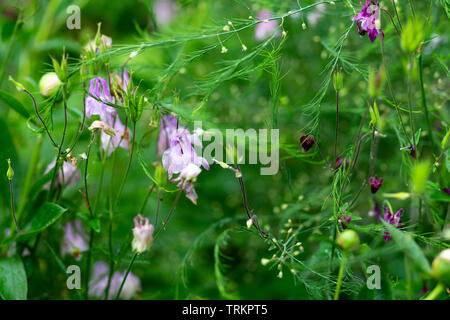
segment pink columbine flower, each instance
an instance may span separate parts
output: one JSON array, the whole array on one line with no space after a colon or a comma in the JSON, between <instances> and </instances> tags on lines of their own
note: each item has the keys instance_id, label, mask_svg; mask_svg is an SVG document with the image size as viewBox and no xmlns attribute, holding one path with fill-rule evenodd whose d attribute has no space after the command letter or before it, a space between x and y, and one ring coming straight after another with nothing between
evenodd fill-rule
<instances>
[{"instance_id":1,"label":"pink columbine flower","mask_svg":"<svg viewBox=\"0 0 450 320\"><path fill-rule=\"evenodd\" d=\"M276 20L267 20L273 16L273 15L271 11L266 9L261 10L258 15L258 20L263 21L259 23L256 25L255 30L254 36L257 41L262 41L267 39L271 36L276 32L280 33L279 32L278 27Z\"/></svg>"},{"instance_id":2,"label":"pink columbine flower","mask_svg":"<svg viewBox=\"0 0 450 320\"><path fill-rule=\"evenodd\" d=\"M384 220L398 229L402 229L404 227L400 218L404 211L403 209L398 210L395 214L392 214L388 206L384 206ZM384 238L385 242L388 242L391 237L390 233L386 231L384 234Z\"/></svg>"},{"instance_id":3,"label":"pink columbine flower","mask_svg":"<svg viewBox=\"0 0 450 320\"><path fill-rule=\"evenodd\" d=\"M370 1L366 0L365 5L360 5L364 8L354 17L352 17L352 21L356 21L356 26L357 24L359 34L364 35L367 33L371 42L373 43L379 34L384 38L384 34L381 28L380 23L380 7L378 1Z\"/></svg>"},{"instance_id":4,"label":"pink columbine flower","mask_svg":"<svg viewBox=\"0 0 450 320\"><path fill-rule=\"evenodd\" d=\"M149 219L140 214L134 218L134 223L135 227L133 229L133 233L134 237L132 241L132 247L133 251L135 251L140 254L148 250L153 242L153 238L154 226L150 223Z\"/></svg>"},{"instance_id":5,"label":"pink columbine flower","mask_svg":"<svg viewBox=\"0 0 450 320\"><path fill-rule=\"evenodd\" d=\"M201 171L200 167L191 163L183 169L180 174L177 178L172 180L172 182L180 182L176 185L179 187L185 192L187 198L197 205L197 199L198 197L194 188L197 178Z\"/></svg>"},{"instance_id":6,"label":"pink columbine flower","mask_svg":"<svg viewBox=\"0 0 450 320\"><path fill-rule=\"evenodd\" d=\"M383 180L383 178L378 178L376 174L375 176L369 178L369 184L371 189L371 193L374 194L379 190L382 184Z\"/></svg>"},{"instance_id":7,"label":"pink columbine flower","mask_svg":"<svg viewBox=\"0 0 450 320\"><path fill-rule=\"evenodd\" d=\"M410 156L414 159L416 158L416 154L414 145L411 145L406 147L400 148L401 151L406 150L410 150Z\"/></svg>"},{"instance_id":8,"label":"pink columbine flower","mask_svg":"<svg viewBox=\"0 0 450 320\"><path fill-rule=\"evenodd\" d=\"M95 264L92 279L89 283L89 291L88 293L90 297L96 297L100 299L103 299L105 295L105 291L108 283L109 269L108 265L105 263L100 261ZM119 298L127 300L135 296L137 292L141 291L141 286L140 279L131 272L128 275ZM114 298L117 294L126 273L117 271L112 275L110 286L108 298Z\"/></svg>"},{"instance_id":9,"label":"pink columbine flower","mask_svg":"<svg viewBox=\"0 0 450 320\"><path fill-rule=\"evenodd\" d=\"M65 161L63 163L63 170L58 170L58 175L55 183L61 186L64 184L67 188L68 187L75 185L80 179L80 173L77 167L72 164L71 162ZM55 167L55 160L53 160L47 167L44 173L45 174L46 174ZM48 188L50 185L50 183L47 183L46 187Z\"/></svg>"},{"instance_id":10,"label":"pink columbine flower","mask_svg":"<svg viewBox=\"0 0 450 320\"><path fill-rule=\"evenodd\" d=\"M97 77L90 80L90 85L87 98L85 102L86 108L86 116L91 119L92 115L98 115L103 122L110 127L113 128L114 135L112 136L102 131L101 136L102 144L102 148L106 151L108 156L119 146L127 150L130 148L129 131L121 122L116 109L107 103L115 103L114 97L112 97L108 83L106 79L99 77ZM129 76L127 80L128 73L123 75L124 83L129 81Z\"/></svg>"},{"instance_id":11,"label":"pink columbine flower","mask_svg":"<svg viewBox=\"0 0 450 320\"><path fill-rule=\"evenodd\" d=\"M81 221L77 219L74 222L70 221L66 225L61 247L61 255L64 256L68 254L72 255L76 260L80 260L82 255L81 253L89 249L87 241L87 237L82 226Z\"/></svg>"}]
</instances>

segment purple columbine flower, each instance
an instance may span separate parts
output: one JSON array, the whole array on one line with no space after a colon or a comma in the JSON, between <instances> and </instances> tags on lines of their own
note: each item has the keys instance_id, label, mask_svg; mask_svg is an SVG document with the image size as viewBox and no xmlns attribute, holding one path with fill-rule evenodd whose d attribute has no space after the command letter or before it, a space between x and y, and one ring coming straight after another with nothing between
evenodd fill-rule
<instances>
[{"instance_id":1,"label":"purple columbine flower","mask_svg":"<svg viewBox=\"0 0 450 320\"><path fill-rule=\"evenodd\" d=\"M442 191L447 194L450 195L450 188L445 187L441 189L443 190Z\"/></svg>"},{"instance_id":2,"label":"purple columbine flower","mask_svg":"<svg viewBox=\"0 0 450 320\"><path fill-rule=\"evenodd\" d=\"M274 32L279 32L279 30L277 31L278 27L276 20L267 20L273 16L273 15L271 11L267 9L264 9L258 13L258 20L261 21L255 28L255 31L254 36L257 41L262 41L267 39L271 36L272 36Z\"/></svg>"},{"instance_id":3,"label":"purple columbine flower","mask_svg":"<svg viewBox=\"0 0 450 320\"><path fill-rule=\"evenodd\" d=\"M176 185L179 187L185 192L187 198L197 205L197 199L198 197L194 188L196 180L201 171L200 167L191 163L183 169L180 174L177 178L172 180L172 182L180 182Z\"/></svg>"},{"instance_id":4,"label":"purple columbine flower","mask_svg":"<svg viewBox=\"0 0 450 320\"><path fill-rule=\"evenodd\" d=\"M89 248L87 241L87 237L82 226L81 221L77 219L74 222L70 221L66 225L61 247L61 255L64 256L68 254L72 255L76 260L80 260L83 252L88 250Z\"/></svg>"},{"instance_id":5,"label":"purple columbine flower","mask_svg":"<svg viewBox=\"0 0 450 320\"><path fill-rule=\"evenodd\" d=\"M416 158L416 154L414 145L411 145L406 147L400 148L401 152L403 150L411 150L410 152L410 156L415 159Z\"/></svg>"},{"instance_id":6,"label":"purple columbine flower","mask_svg":"<svg viewBox=\"0 0 450 320\"><path fill-rule=\"evenodd\" d=\"M392 214L388 206L384 206L384 220L398 229L402 229L404 227L400 218L404 211L403 209L398 210L395 214ZM386 231L385 233L384 231L384 238L385 242L388 242L391 237L390 233Z\"/></svg>"},{"instance_id":7,"label":"purple columbine flower","mask_svg":"<svg viewBox=\"0 0 450 320\"><path fill-rule=\"evenodd\" d=\"M383 180L383 178L378 178L376 174L375 176L369 178L369 182L371 190L371 193L374 194L379 190L382 184Z\"/></svg>"},{"instance_id":8,"label":"purple columbine flower","mask_svg":"<svg viewBox=\"0 0 450 320\"><path fill-rule=\"evenodd\" d=\"M365 6L360 3L363 8L355 17L352 17L352 21L356 21L356 26L357 24L359 34L364 35L367 33L371 42L373 43L379 34L384 38L384 34L381 28L380 23L380 7L378 1L370 1L366 0Z\"/></svg>"},{"instance_id":9,"label":"purple columbine flower","mask_svg":"<svg viewBox=\"0 0 450 320\"><path fill-rule=\"evenodd\" d=\"M108 283L109 268L107 264L101 261L95 264L92 279L89 283L89 296L98 298L103 299L105 295L105 291ZM137 292L141 291L141 286L140 279L131 272L128 275L121 292L120 298L126 300L131 299ZM114 298L117 294L126 272L115 271L111 279L109 294L109 298Z\"/></svg>"},{"instance_id":10,"label":"purple columbine flower","mask_svg":"<svg viewBox=\"0 0 450 320\"><path fill-rule=\"evenodd\" d=\"M115 108L106 103L114 103L115 101L111 94L107 80L101 77L97 77L90 80L89 94L85 101L86 109L86 116L91 119L92 115L98 115L104 123L113 129L114 135L112 136L102 131L101 136L103 150L107 151L108 156L119 146L127 150L130 148L129 130L123 125ZM128 83L127 78L123 74L124 82Z\"/></svg>"},{"instance_id":11,"label":"purple columbine flower","mask_svg":"<svg viewBox=\"0 0 450 320\"><path fill-rule=\"evenodd\" d=\"M305 134L300 137L300 142L304 151L305 152L306 152L314 146L314 142L313 137Z\"/></svg>"},{"instance_id":12,"label":"purple columbine flower","mask_svg":"<svg viewBox=\"0 0 450 320\"><path fill-rule=\"evenodd\" d=\"M80 179L80 173L77 167L72 164L71 162L65 161L63 163L63 169L58 170L58 175L56 181L55 181L57 185L62 186L64 182L64 186L69 187L75 185ZM55 166L56 161L54 159L47 167L44 173L45 174L47 174L51 169L52 171ZM48 188L50 185L50 183L47 183L46 187Z\"/></svg>"},{"instance_id":13,"label":"purple columbine flower","mask_svg":"<svg viewBox=\"0 0 450 320\"><path fill-rule=\"evenodd\" d=\"M192 144L197 144L198 137L189 133L187 129L182 127L175 130L169 138L169 148L163 152L162 163L170 178L175 174L179 173L190 164L193 164L199 167L202 166L207 170L209 170L209 166L206 160L202 157L198 156Z\"/></svg>"}]
</instances>

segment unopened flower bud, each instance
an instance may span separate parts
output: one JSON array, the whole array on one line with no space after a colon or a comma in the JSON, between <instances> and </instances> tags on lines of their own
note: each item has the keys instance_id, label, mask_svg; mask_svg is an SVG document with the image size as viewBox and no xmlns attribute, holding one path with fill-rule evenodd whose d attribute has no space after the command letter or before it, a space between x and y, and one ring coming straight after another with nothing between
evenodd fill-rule
<instances>
[{"instance_id":1,"label":"unopened flower bud","mask_svg":"<svg viewBox=\"0 0 450 320\"><path fill-rule=\"evenodd\" d=\"M43 96L47 97L52 95L56 93L61 85L61 81L60 80L55 72L50 72L45 74L40 78L39 85L40 92Z\"/></svg>"},{"instance_id":2,"label":"unopened flower bud","mask_svg":"<svg viewBox=\"0 0 450 320\"><path fill-rule=\"evenodd\" d=\"M264 267L265 266L270 262L270 259L264 258L261 259L261 263Z\"/></svg>"},{"instance_id":3,"label":"unopened flower bud","mask_svg":"<svg viewBox=\"0 0 450 320\"><path fill-rule=\"evenodd\" d=\"M433 278L442 283L447 287L450 287L450 248L446 248L448 249L443 250L434 260L432 264L432 274Z\"/></svg>"},{"instance_id":4,"label":"unopened flower bud","mask_svg":"<svg viewBox=\"0 0 450 320\"><path fill-rule=\"evenodd\" d=\"M334 72L333 77L333 84L336 92L338 92L342 89L343 85L343 78L342 71L341 69L339 70Z\"/></svg>"},{"instance_id":5,"label":"unopened flower bud","mask_svg":"<svg viewBox=\"0 0 450 320\"><path fill-rule=\"evenodd\" d=\"M340 246L346 251L350 251L356 249L359 245L359 237L357 233L353 230L346 230L339 234L337 241Z\"/></svg>"}]
</instances>

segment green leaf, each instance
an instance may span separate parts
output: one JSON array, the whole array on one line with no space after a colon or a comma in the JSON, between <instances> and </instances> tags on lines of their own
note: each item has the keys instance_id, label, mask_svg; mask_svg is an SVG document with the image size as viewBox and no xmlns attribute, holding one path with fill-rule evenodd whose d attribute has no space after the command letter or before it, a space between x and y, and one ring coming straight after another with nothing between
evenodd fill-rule
<instances>
[{"instance_id":1,"label":"green leaf","mask_svg":"<svg viewBox=\"0 0 450 320\"><path fill-rule=\"evenodd\" d=\"M413 239L410 233L405 231L401 231L384 221L382 221L388 231L392 236L397 245L401 248L414 264L420 268L422 272L424 272L426 276L431 276L431 268L429 263L427 259L423 253L421 249Z\"/></svg>"},{"instance_id":2,"label":"green leaf","mask_svg":"<svg viewBox=\"0 0 450 320\"><path fill-rule=\"evenodd\" d=\"M100 220L97 218L91 218L93 219L89 219L89 225L95 232L99 233L101 229Z\"/></svg>"},{"instance_id":3,"label":"green leaf","mask_svg":"<svg viewBox=\"0 0 450 320\"><path fill-rule=\"evenodd\" d=\"M8 93L4 91L0 90L0 101L2 101L8 106L14 110L19 114L25 118L27 119L30 117L30 113L28 111L23 105L22 103L18 101L18 100Z\"/></svg>"},{"instance_id":4,"label":"green leaf","mask_svg":"<svg viewBox=\"0 0 450 320\"><path fill-rule=\"evenodd\" d=\"M446 202L450 202L450 195L449 195L442 191L433 191L432 193L431 191L429 198L432 200Z\"/></svg>"},{"instance_id":5,"label":"green leaf","mask_svg":"<svg viewBox=\"0 0 450 320\"><path fill-rule=\"evenodd\" d=\"M9 258L3 259L0 260L0 297L5 300L25 300L27 297L27 279L25 269L22 260L17 256Z\"/></svg>"},{"instance_id":6,"label":"green leaf","mask_svg":"<svg viewBox=\"0 0 450 320\"><path fill-rule=\"evenodd\" d=\"M30 223L30 227L24 232L19 235L18 238L26 238L31 235L35 234L45 229L51 225L59 219L61 215L68 210L58 205L53 203L45 202L40 208Z\"/></svg>"}]
</instances>

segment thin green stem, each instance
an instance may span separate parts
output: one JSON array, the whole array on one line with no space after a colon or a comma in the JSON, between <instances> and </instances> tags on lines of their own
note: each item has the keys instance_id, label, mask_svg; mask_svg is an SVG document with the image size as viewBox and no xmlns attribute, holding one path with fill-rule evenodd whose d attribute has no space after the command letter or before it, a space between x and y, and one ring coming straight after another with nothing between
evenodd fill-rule
<instances>
[{"instance_id":1,"label":"thin green stem","mask_svg":"<svg viewBox=\"0 0 450 320\"><path fill-rule=\"evenodd\" d=\"M334 153L334 162L336 165L337 153L338 137L339 119L339 93L340 92L336 91L336 117L335 130L335 134Z\"/></svg>"},{"instance_id":2,"label":"thin green stem","mask_svg":"<svg viewBox=\"0 0 450 320\"><path fill-rule=\"evenodd\" d=\"M419 77L421 90L421 94L422 104L425 112L425 116L427 124L431 146L432 151L434 154L434 146L435 146L434 142L434 138L430 120L429 114L424 87L423 76L423 57L422 53L420 53L419 58Z\"/></svg>"},{"instance_id":3,"label":"thin green stem","mask_svg":"<svg viewBox=\"0 0 450 320\"><path fill-rule=\"evenodd\" d=\"M117 206L119 202L124 186L128 176L132 161L133 157L134 149L135 145L136 129L136 122L134 122L133 125L132 139L131 144L131 148L130 155L125 174L120 185L119 190L114 203L113 209L115 209Z\"/></svg>"},{"instance_id":4,"label":"thin green stem","mask_svg":"<svg viewBox=\"0 0 450 320\"><path fill-rule=\"evenodd\" d=\"M338 277L338 279L334 296L334 300L338 300L339 298L340 291L342 284L345 267L346 259L346 253L344 252L342 256L339 272Z\"/></svg>"},{"instance_id":5,"label":"thin green stem","mask_svg":"<svg viewBox=\"0 0 450 320\"><path fill-rule=\"evenodd\" d=\"M182 191L180 188L179 191L177 193L176 197L169 213L165 220L166 221L163 221L162 225L154 237L154 242L158 237L159 235L166 226L168 223L174 211Z\"/></svg>"},{"instance_id":6,"label":"thin green stem","mask_svg":"<svg viewBox=\"0 0 450 320\"><path fill-rule=\"evenodd\" d=\"M414 62L414 55L412 54L410 58L409 74L408 89L408 96L409 114L410 124L412 133L413 147L416 148L415 132L413 115L412 106L412 74Z\"/></svg>"},{"instance_id":7,"label":"thin green stem","mask_svg":"<svg viewBox=\"0 0 450 320\"><path fill-rule=\"evenodd\" d=\"M115 298L115 300L119 299L121 293L124 285L134 263L136 258L137 258L138 254L137 252L133 255L132 259L129 264L126 272L119 289Z\"/></svg>"},{"instance_id":8,"label":"thin green stem","mask_svg":"<svg viewBox=\"0 0 450 320\"><path fill-rule=\"evenodd\" d=\"M17 232L20 232L20 230L16 217L14 204L13 185L12 180L9 180L10 190L11 209L12 216L14 221ZM15 231L11 229L11 234Z\"/></svg>"},{"instance_id":9,"label":"thin green stem","mask_svg":"<svg viewBox=\"0 0 450 320\"><path fill-rule=\"evenodd\" d=\"M445 288L443 284L442 283L438 283L435 288L431 291L425 299L426 300L434 300L439 297L439 295L443 292Z\"/></svg>"}]
</instances>

